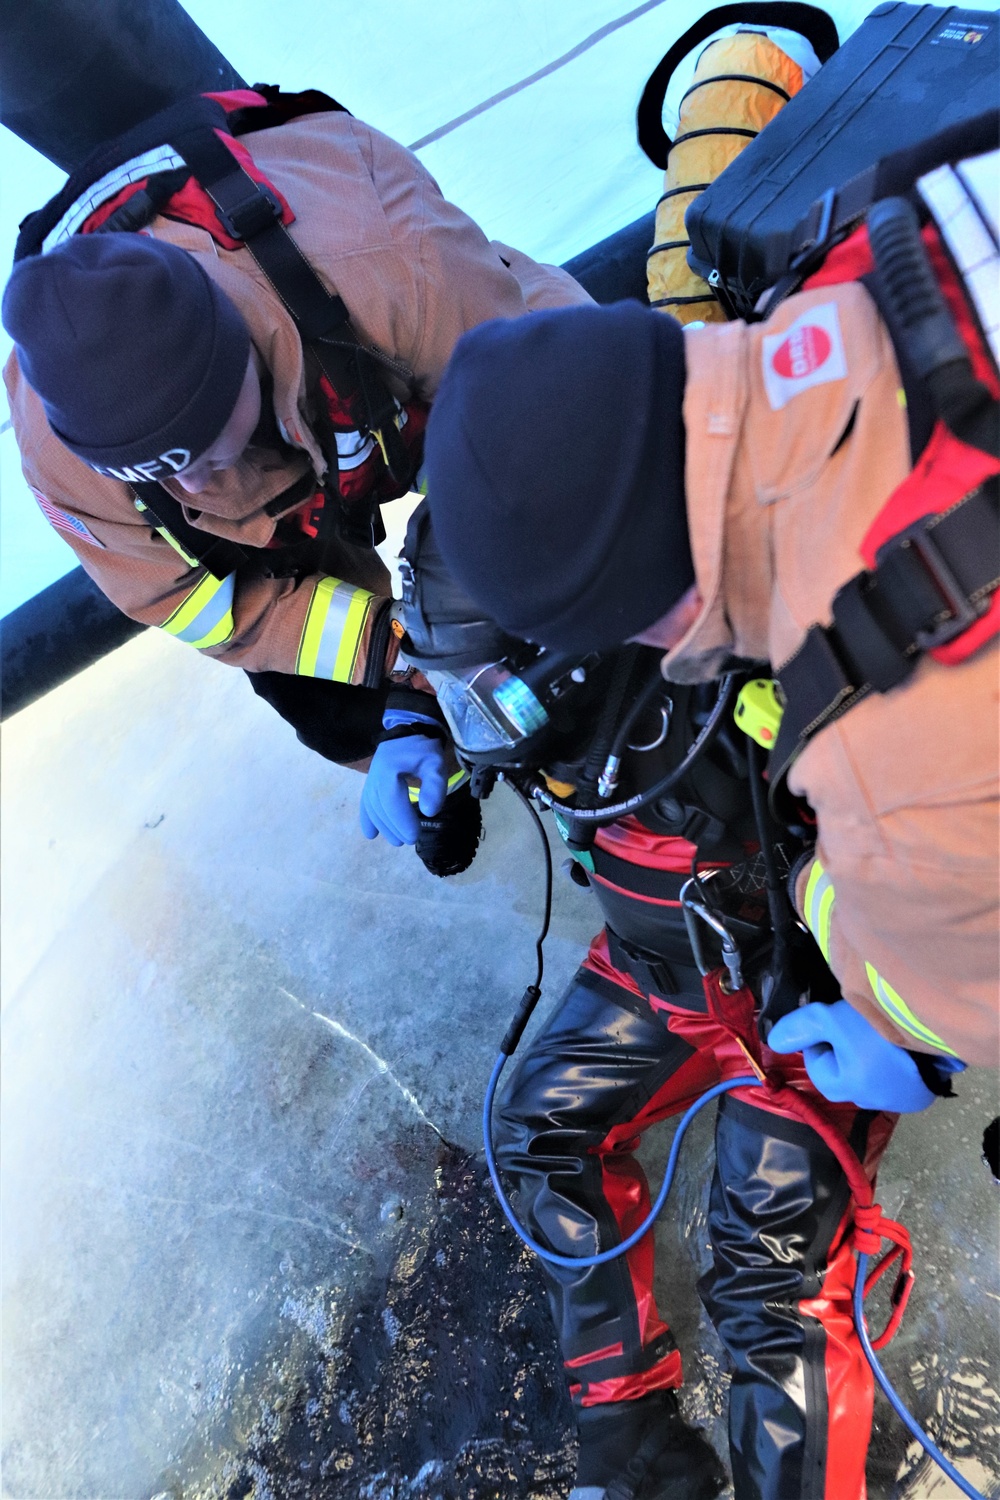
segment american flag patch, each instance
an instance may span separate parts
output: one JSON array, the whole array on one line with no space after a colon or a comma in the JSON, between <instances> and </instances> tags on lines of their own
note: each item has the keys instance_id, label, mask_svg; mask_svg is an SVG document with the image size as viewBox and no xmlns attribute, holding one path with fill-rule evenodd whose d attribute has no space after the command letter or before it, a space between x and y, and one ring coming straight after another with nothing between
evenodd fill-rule
<instances>
[{"instance_id":1,"label":"american flag patch","mask_svg":"<svg viewBox=\"0 0 1000 1500\"><path fill-rule=\"evenodd\" d=\"M53 526L65 531L83 541L100 548L104 548L105 544L98 540L84 523L80 519L61 510L41 492L32 486L29 486L44 515Z\"/></svg>"}]
</instances>

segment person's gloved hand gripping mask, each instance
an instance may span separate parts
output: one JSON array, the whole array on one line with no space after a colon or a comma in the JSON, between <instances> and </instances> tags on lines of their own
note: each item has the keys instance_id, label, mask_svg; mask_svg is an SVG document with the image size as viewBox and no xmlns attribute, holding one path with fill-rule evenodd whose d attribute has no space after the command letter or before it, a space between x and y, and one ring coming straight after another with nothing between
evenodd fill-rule
<instances>
[{"instance_id":1,"label":"person's gloved hand gripping mask","mask_svg":"<svg viewBox=\"0 0 1000 1500\"><path fill-rule=\"evenodd\" d=\"M420 830L418 813L428 818L441 812L449 788L446 749L437 720L430 716L408 710L388 709L383 718L385 731L404 731L399 736L383 740L375 751L361 795L360 819L363 836L372 840L381 833L393 847L416 843ZM419 799L416 805L411 802L408 777L420 783ZM426 725L428 733L420 732Z\"/></svg>"}]
</instances>

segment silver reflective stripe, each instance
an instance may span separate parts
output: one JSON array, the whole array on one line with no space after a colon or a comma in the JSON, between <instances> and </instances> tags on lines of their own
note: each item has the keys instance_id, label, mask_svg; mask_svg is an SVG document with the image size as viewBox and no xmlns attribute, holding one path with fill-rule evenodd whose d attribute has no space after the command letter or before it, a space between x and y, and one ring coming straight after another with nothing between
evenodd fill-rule
<instances>
[{"instance_id":1,"label":"silver reflective stripe","mask_svg":"<svg viewBox=\"0 0 1000 1500\"><path fill-rule=\"evenodd\" d=\"M835 894L832 880L818 859L814 859L809 876L804 897L804 918L825 959L829 962L830 954L830 932Z\"/></svg>"},{"instance_id":2,"label":"silver reflective stripe","mask_svg":"<svg viewBox=\"0 0 1000 1500\"><path fill-rule=\"evenodd\" d=\"M220 644L232 631L231 612L234 598L236 577L235 572L219 582L209 574L192 593L172 618L176 623L167 622L163 628L183 642L199 646ZM195 607L198 611L189 619L184 619L185 607ZM228 630L219 632L224 621L228 624Z\"/></svg>"},{"instance_id":3,"label":"silver reflective stripe","mask_svg":"<svg viewBox=\"0 0 1000 1500\"><path fill-rule=\"evenodd\" d=\"M374 438L370 435L363 437L357 429L335 432L339 469L349 471L362 465L375 449L376 443ZM397 415L396 422L397 428L402 429L407 422L407 413L401 409Z\"/></svg>"},{"instance_id":4,"label":"silver reflective stripe","mask_svg":"<svg viewBox=\"0 0 1000 1500\"><path fill-rule=\"evenodd\" d=\"M348 683L352 681L374 596L366 590L331 577L322 577L314 587L304 623L295 666L295 674Z\"/></svg>"},{"instance_id":5,"label":"silver reflective stripe","mask_svg":"<svg viewBox=\"0 0 1000 1500\"><path fill-rule=\"evenodd\" d=\"M945 164L918 180L918 189L942 235L974 305L982 328L995 360L1000 365L1000 193L996 185L1000 164L1000 151L994 151L958 164L957 168Z\"/></svg>"},{"instance_id":6,"label":"silver reflective stripe","mask_svg":"<svg viewBox=\"0 0 1000 1500\"><path fill-rule=\"evenodd\" d=\"M341 659L346 638L350 637L354 648L351 653L352 667L361 633L358 628L359 622L362 628L367 615L367 606L371 596L367 594L361 602L362 606L360 623L357 618L359 611L358 595L365 593L344 583L333 593L318 649L314 676L338 681L338 667Z\"/></svg>"},{"instance_id":7,"label":"silver reflective stripe","mask_svg":"<svg viewBox=\"0 0 1000 1500\"><path fill-rule=\"evenodd\" d=\"M74 202L43 242L42 253L46 253L78 231L89 216L98 208L131 183L155 173L183 167L186 162L168 145L161 145L111 170L89 188L84 196Z\"/></svg>"},{"instance_id":8,"label":"silver reflective stripe","mask_svg":"<svg viewBox=\"0 0 1000 1500\"><path fill-rule=\"evenodd\" d=\"M359 467L375 449L375 440L370 436L363 438L357 430L350 430L346 432L339 431L335 433L339 468L347 471Z\"/></svg>"},{"instance_id":9,"label":"silver reflective stripe","mask_svg":"<svg viewBox=\"0 0 1000 1500\"><path fill-rule=\"evenodd\" d=\"M898 993L867 960L865 968L873 994L881 1007L895 1024L919 1040L952 1056L957 1055L944 1043L941 1038L923 1023L906 1004Z\"/></svg>"}]
</instances>

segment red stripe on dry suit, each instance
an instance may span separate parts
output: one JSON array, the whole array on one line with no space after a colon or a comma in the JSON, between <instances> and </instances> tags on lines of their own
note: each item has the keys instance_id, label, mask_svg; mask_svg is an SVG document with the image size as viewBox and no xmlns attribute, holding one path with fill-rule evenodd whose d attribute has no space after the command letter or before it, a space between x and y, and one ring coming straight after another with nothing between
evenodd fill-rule
<instances>
[{"instance_id":1,"label":"red stripe on dry suit","mask_svg":"<svg viewBox=\"0 0 1000 1500\"><path fill-rule=\"evenodd\" d=\"M873 1376L856 1334L852 1306L855 1266L852 1241L854 1217L854 1202L849 1202L832 1240L821 1290L817 1296L798 1302L799 1316L817 1319L825 1334L824 1367L828 1407L827 1460L824 1500L866 1500L865 1467L873 1405ZM869 1124L863 1170L874 1186L877 1169L894 1127L896 1117L879 1113Z\"/></svg>"},{"instance_id":2,"label":"red stripe on dry suit","mask_svg":"<svg viewBox=\"0 0 1000 1500\"><path fill-rule=\"evenodd\" d=\"M800 1300L796 1307L801 1318L818 1321L824 1333L824 1372L827 1405L826 1462L824 1500L866 1500L865 1466L873 1412L873 1376L854 1329L852 1302L855 1266L851 1243L853 1224L853 1204L849 1204L838 1226L829 1255L821 1289L817 1296Z\"/></svg>"},{"instance_id":3,"label":"red stripe on dry suit","mask_svg":"<svg viewBox=\"0 0 1000 1500\"><path fill-rule=\"evenodd\" d=\"M596 846L610 854L639 866L679 874L690 874L697 846L678 836L660 834L648 829L632 816L627 816L606 827L598 828L595 838ZM700 868L713 868L708 864Z\"/></svg>"},{"instance_id":4,"label":"red stripe on dry suit","mask_svg":"<svg viewBox=\"0 0 1000 1500\"><path fill-rule=\"evenodd\" d=\"M595 872L588 872L588 877L591 882L595 882L619 894L640 902L664 907L681 908L681 903L675 899L659 898L641 894L617 885Z\"/></svg>"},{"instance_id":5,"label":"red stripe on dry suit","mask_svg":"<svg viewBox=\"0 0 1000 1500\"><path fill-rule=\"evenodd\" d=\"M652 1097L632 1120L616 1125L593 1151L601 1160L603 1196L614 1217L621 1240L634 1231L650 1211L650 1194L645 1174L633 1155L642 1132L652 1124L679 1113L715 1081L711 1058L695 1053ZM648 1370L589 1383L581 1404L585 1406L637 1398L655 1390L680 1387L684 1376L680 1351L672 1350ZM623 1257L630 1277L637 1314L641 1348L646 1348L668 1330L660 1317L653 1293L654 1235L648 1234Z\"/></svg>"},{"instance_id":6,"label":"red stripe on dry suit","mask_svg":"<svg viewBox=\"0 0 1000 1500\"><path fill-rule=\"evenodd\" d=\"M824 1334L824 1376L827 1400L827 1465L823 1500L866 1500L865 1465L873 1402L873 1379L856 1334L852 1303L855 1267L855 1202L849 1199L831 1242L820 1292L815 1297L801 1299L796 1307L800 1317L818 1322ZM668 1020L668 1028L695 1046L712 1047L723 1078L745 1072L748 1060L737 1039L739 1033L753 1052L760 1046L747 1006L740 1006L741 995L724 996L715 984L708 989L709 1002L731 1025L720 1027L712 1017L672 1012ZM778 1064L784 1085L845 1143L849 1138L859 1111L853 1104L833 1104L820 1097L805 1072L800 1054L780 1057L761 1046L759 1056L767 1070ZM895 1125L895 1116L878 1113L870 1121L861 1172L874 1185L877 1167ZM750 1088L734 1092L758 1109L804 1123L800 1112L760 1090ZM831 1141L820 1135L830 1150Z\"/></svg>"},{"instance_id":7,"label":"red stripe on dry suit","mask_svg":"<svg viewBox=\"0 0 1000 1500\"><path fill-rule=\"evenodd\" d=\"M711 1054L695 1052L631 1120L615 1126L592 1152L600 1157L603 1195L613 1215L621 1241L632 1233L649 1211L650 1197L645 1175L633 1155L642 1131L652 1124L681 1112L719 1078ZM637 1398L654 1390L678 1387L684 1379L680 1351L673 1350L648 1370L588 1383L581 1405L587 1406ZM668 1330L660 1317L653 1294L654 1239L650 1233L624 1257L631 1280L638 1320L641 1347L645 1348ZM615 969L608 958L606 935L602 932L593 942L583 966L640 998L642 992L629 976ZM583 1388L575 1385L570 1392L576 1397ZM597 1355L587 1355L586 1361L596 1360Z\"/></svg>"},{"instance_id":8,"label":"red stripe on dry suit","mask_svg":"<svg viewBox=\"0 0 1000 1500\"><path fill-rule=\"evenodd\" d=\"M606 934L602 931L592 942L582 967L620 987L632 995L647 1000L652 1011L661 1015L670 1031L695 1048L698 1054L714 1060L704 1080L667 1115L687 1107L706 1089L721 1080L748 1073L747 1056L732 1033L723 1028L711 1015L689 1010L656 996L648 996L628 974L616 969L609 958ZM854 1104L834 1104L818 1095L807 1074L800 1053L776 1055L765 1047L761 1052L765 1068L777 1067L784 1081L815 1105L845 1139L849 1135L857 1112ZM734 1091L734 1096L770 1113L801 1122L801 1117L781 1101L752 1087ZM892 1129L892 1117L878 1117L890 1120L886 1141ZM752 1040L756 1044L755 1026Z\"/></svg>"},{"instance_id":9,"label":"red stripe on dry suit","mask_svg":"<svg viewBox=\"0 0 1000 1500\"><path fill-rule=\"evenodd\" d=\"M619 1342L563 1362L565 1368L576 1368L608 1358L619 1357L623 1352L623 1344Z\"/></svg>"},{"instance_id":10,"label":"red stripe on dry suit","mask_svg":"<svg viewBox=\"0 0 1000 1500\"><path fill-rule=\"evenodd\" d=\"M695 845L682 837L657 833L645 827L635 817L627 816L608 826L598 829L595 839L595 846L613 856L640 868L684 875L691 874L697 850ZM618 885L597 872L589 872L590 879L621 895L649 905L680 908L680 901L642 894ZM720 861L698 863L699 872L719 868Z\"/></svg>"},{"instance_id":11,"label":"red stripe on dry suit","mask_svg":"<svg viewBox=\"0 0 1000 1500\"><path fill-rule=\"evenodd\" d=\"M601 1158L604 1194L624 1240L649 1212L649 1194L644 1174L631 1156L645 1127L683 1111L717 1081L748 1072L748 1055L740 1041L769 1069L778 1067L784 1087L793 1091L846 1143L858 1112L854 1104L834 1104L819 1096L804 1069L801 1054L779 1055L760 1045L747 991L729 997L715 983L705 988L717 1017L689 1011L658 998L644 997L672 1032L697 1050L632 1120L616 1125L594 1150ZM801 1302L800 1315L816 1318L825 1331L825 1373L828 1390L831 1458L824 1500L864 1500L864 1456L867 1425L857 1422L859 1404L871 1413L871 1375L854 1332L852 1307L854 1204L850 1202L831 1246L822 1296ZM682 1383L681 1356L672 1354L646 1372L588 1384L581 1402L584 1406L633 1398L654 1390ZM632 1282L643 1348L664 1330L652 1294L653 1236L648 1234L625 1258ZM637 984L611 964L603 931L593 942L583 966L636 996L644 996ZM870 1123L862 1171L871 1183L895 1123L895 1116L879 1114ZM750 1087L733 1092L754 1107L803 1124L802 1114L766 1092ZM574 1397L580 1396L581 1385L570 1388ZM859 1473L861 1488L850 1488Z\"/></svg>"},{"instance_id":12,"label":"red stripe on dry suit","mask_svg":"<svg viewBox=\"0 0 1000 1500\"><path fill-rule=\"evenodd\" d=\"M664 1389L678 1389L683 1383L683 1372L680 1352L675 1349L649 1371L588 1383L585 1394L580 1398L580 1406L587 1407L622 1401L638 1399L654 1391ZM570 1397L576 1400L583 1388L578 1384L570 1384L569 1391Z\"/></svg>"}]
</instances>

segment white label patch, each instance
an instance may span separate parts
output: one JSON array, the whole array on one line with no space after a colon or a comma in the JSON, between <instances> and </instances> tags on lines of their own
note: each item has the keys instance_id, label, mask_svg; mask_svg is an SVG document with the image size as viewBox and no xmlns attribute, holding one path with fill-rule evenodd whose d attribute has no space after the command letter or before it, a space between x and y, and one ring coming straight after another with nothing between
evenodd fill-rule
<instances>
[{"instance_id":1,"label":"white label patch","mask_svg":"<svg viewBox=\"0 0 1000 1500\"><path fill-rule=\"evenodd\" d=\"M813 386L842 379L847 375L847 368L836 303L814 306L801 315L782 333L766 337L762 341L763 378L769 403L773 410L780 410L796 395Z\"/></svg>"}]
</instances>

